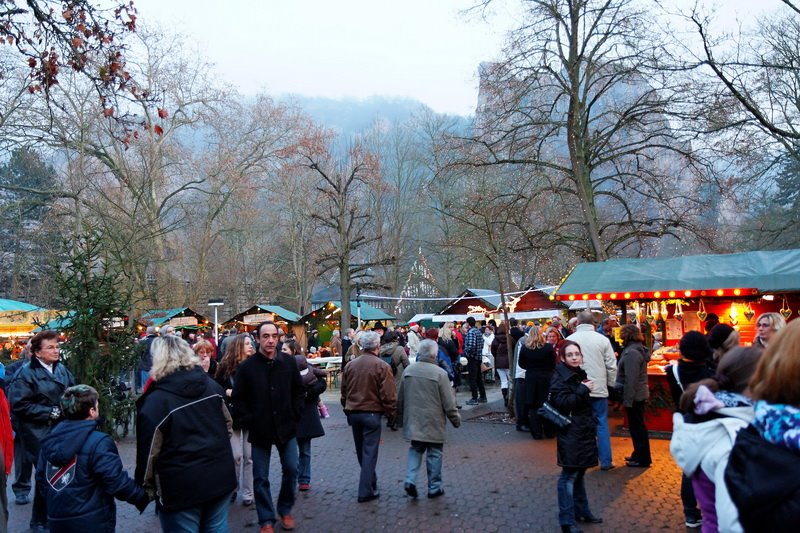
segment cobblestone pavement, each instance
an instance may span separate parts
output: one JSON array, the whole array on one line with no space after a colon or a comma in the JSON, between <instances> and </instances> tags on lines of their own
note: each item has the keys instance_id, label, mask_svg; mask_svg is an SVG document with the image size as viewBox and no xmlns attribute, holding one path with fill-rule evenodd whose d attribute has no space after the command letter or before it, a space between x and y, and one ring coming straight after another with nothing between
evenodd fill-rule
<instances>
[{"instance_id":1,"label":"cobblestone pavement","mask_svg":"<svg viewBox=\"0 0 800 533\"><path fill-rule=\"evenodd\" d=\"M448 442L445 446L443 472L445 496L432 500L425 498L424 467L417 484L423 497L416 500L408 498L402 489L408 445L400 431L383 430L377 473L381 498L375 501L357 504L358 468L350 430L339 405L337 390L326 392L324 397L332 416L323 422L327 435L312 443L312 490L299 494L293 514L297 521L297 530L313 532L434 531L483 531L487 532L532 531L558 531L556 492L556 482L560 470L555 463L555 440L533 441L528 434L515 431L513 424L468 420L483 413L502 410L500 390L493 386L488 390L490 403L472 408L464 406L461 416L466 420L460 429L449 428ZM604 524L584 526L587 533L606 531L644 532L657 531L685 531L679 495L680 474L669 455L668 440L651 440L654 465L650 469L617 468L606 473L593 468L586 475L587 490L593 513L604 518ZM141 515L129 504L117 502L117 531L141 533L160 531L153 504ZM232 532L258 532L255 507L244 507L238 502L231 506L229 520ZM31 506L15 506L9 480L9 532L27 532ZM612 444L615 464L622 465L631 451L630 439L613 437ZM129 472L133 472L135 444L131 438L119 442L120 453ZM279 461L273 453L271 476L275 498L280 480ZM470 393L459 392L459 403L464 404Z\"/></svg>"}]
</instances>

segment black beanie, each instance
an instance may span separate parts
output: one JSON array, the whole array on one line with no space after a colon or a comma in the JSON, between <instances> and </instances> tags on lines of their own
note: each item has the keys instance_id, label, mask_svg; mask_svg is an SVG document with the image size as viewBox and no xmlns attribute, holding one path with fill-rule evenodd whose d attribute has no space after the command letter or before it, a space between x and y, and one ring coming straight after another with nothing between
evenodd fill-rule
<instances>
[{"instance_id":1,"label":"black beanie","mask_svg":"<svg viewBox=\"0 0 800 533\"><path fill-rule=\"evenodd\" d=\"M709 346L713 349L721 348L730 335L735 329L726 324L716 324L710 331L707 337Z\"/></svg>"},{"instance_id":2,"label":"black beanie","mask_svg":"<svg viewBox=\"0 0 800 533\"><path fill-rule=\"evenodd\" d=\"M709 357L712 351L706 338L700 331L688 331L681 339L679 345L679 349L682 356L686 359L694 361L701 361Z\"/></svg>"}]
</instances>

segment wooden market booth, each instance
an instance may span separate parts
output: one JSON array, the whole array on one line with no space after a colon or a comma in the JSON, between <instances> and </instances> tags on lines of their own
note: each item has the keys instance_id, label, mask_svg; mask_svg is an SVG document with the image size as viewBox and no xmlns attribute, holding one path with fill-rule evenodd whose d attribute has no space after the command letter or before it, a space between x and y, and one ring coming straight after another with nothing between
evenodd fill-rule
<instances>
[{"instance_id":1,"label":"wooden market booth","mask_svg":"<svg viewBox=\"0 0 800 533\"><path fill-rule=\"evenodd\" d=\"M20 301L5 299L0 299L0 351L8 354L11 359L17 358L24 347L24 340L33 335L34 329L38 326L46 323L58 314L58 311L46 309Z\"/></svg>"},{"instance_id":2,"label":"wooden market booth","mask_svg":"<svg viewBox=\"0 0 800 533\"><path fill-rule=\"evenodd\" d=\"M650 429L672 431L671 414L673 407L660 355L670 359L677 357L677 344L685 332L695 330L705 333L705 322L709 314L715 313L721 322L738 329L743 346L751 344L756 334L757 317L766 312L778 312L788 320L797 317L800 306L800 250L781 250L663 258L621 259L579 264L565 278L556 293L556 299L565 302L577 302L595 299L618 308L622 324L635 316L639 323L651 323L661 335L663 348L655 352L648 370L651 398L647 416Z\"/></svg>"},{"instance_id":3,"label":"wooden market booth","mask_svg":"<svg viewBox=\"0 0 800 533\"><path fill-rule=\"evenodd\" d=\"M267 321L271 321L275 323L285 331L294 333L299 342L305 344L305 331L300 320L300 315L296 313L277 305L261 304L256 304L244 311L235 315L221 325L225 328L235 327L238 330L244 332L251 332L261 323Z\"/></svg>"},{"instance_id":4,"label":"wooden market booth","mask_svg":"<svg viewBox=\"0 0 800 533\"><path fill-rule=\"evenodd\" d=\"M141 333L148 326L154 326L161 328L169 325L173 326L177 330L205 330L213 327L213 321L188 307L176 308L146 311L138 320L139 324L138 329Z\"/></svg>"},{"instance_id":5,"label":"wooden market booth","mask_svg":"<svg viewBox=\"0 0 800 533\"><path fill-rule=\"evenodd\" d=\"M430 319L434 322L464 322L468 316L472 316L478 321L487 321L494 318L498 323L503 319L502 304L500 294L494 290L467 288L463 293L448 303ZM554 300L546 289L532 286L523 292L506 296L506 302L509 318L515 318L521 321L550 318L554 316L563 317L568 306L561 302Z\"/></svg>"},{"instance_id":6,"label":"wooden market booth","mask_svg":"<svg viewBox=\"0 0 800 533\"><path fill-rule=\"evenodd\" d=\"M300 319L307 335L313 328L318 330L321 345L329 343L333 329L339 329L341 306L341 300L330 300L320 304L316 304L312 311ZM351 322L351 327L355 329L359 327L358 320L360 315L360 328L369 330L378 320L385 326L392 325L396 321L396 317L366 303L362 300L350 300Z\"/></svg>"}]
</instances>

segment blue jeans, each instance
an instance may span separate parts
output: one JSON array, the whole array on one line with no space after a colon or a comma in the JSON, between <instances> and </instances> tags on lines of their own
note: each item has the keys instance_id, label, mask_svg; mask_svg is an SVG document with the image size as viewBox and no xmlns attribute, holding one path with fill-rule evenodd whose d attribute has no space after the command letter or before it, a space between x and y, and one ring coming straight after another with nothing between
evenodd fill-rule
<instances>
[{"instance_id":1,"label":"blue jeans","mask_svg":"<svg viewBox=\"0 0 800 533\"><path fill-rule=\"evenodd\" d=\"M589 506L585 488L584 477L587 468L563 468L557 484L558 501L559 511L559 525L576 525L576 516L587 517L592 515Z\"/></svg>"},{"instance_id":2,"label":"blue jeans","mask_svg":"<svg viewBox=\"0 0 800 533\"><path fill-rule=\"evenodd\" d=\"M422 457L427 450L426 463L428 482L428 494L436 493L442 488L442 478L441 474L443 458L443 443L431 443L416 441L412 440L408 453L407 468L405 482L416 485L417 474L422 462Z\"/></svg>"},{"instance_id":3,"label":"blue jeans","mask_svg":"<svg viewBox=\"0 0 800 533\"><path fill-rule=\"evenodd\" d=\"M382 415L378 413L361 412L348 414L348 421L351 425L358 462L361 468L359 480L358 498L366 498L377 494L377 477L375 471L377 463L381 431L381 423Z\"/></svg>"},{"instance_id":4,"label":"blue jeans","mask_svg":"<svg viewBox=\"0 0 800 533\"><path fill-rule=\"evenodd\" d=\"M276 511L270 489L269 475L271 451L272 446L266 448L252 444L252 451L255 501L259 525L271 524L277 521ZM295 501L295 493L297 481L298 449L296 438L292 439L283 444L275 446L279 454L282 470L282 478L277 503L277 515L284 516L290 514Z\"/></svg>"},{"instance_id":5,"label":"blue jeans","mask_svg":"<svg viewBox=\"0 0 800 533\"><path fill-rule=\"evenodd\" d=\"M591 398L591 402L592 410L597 420L597 428L596 432L597 436L598 453L601 467L607 467L612 465L612 455L608 422L608 398Z\"/></svg>"},{"instance_id":6,"label":"blue jeans","mask_svg":"<svg viewBox=\"0 0 800 533\"><path fill-rule=\"evenodd\" d=\"M311 438L298 438L297 440L299 453L298 468L298 484L310 484L311 480Z\"/></svg>"},{"instance_id":7,"label":"blue jeans","mask_svg":"<svg viewBox=\"0 0 800 533\"><path fill-rule=\"evenodd\" d=\"M217 499L213 500L202 505L179 511L169 512L160 511L159 516L162 531L172 533L229 533L228 520L228 513L230 494Z\"/></svg>"}]
</instances>

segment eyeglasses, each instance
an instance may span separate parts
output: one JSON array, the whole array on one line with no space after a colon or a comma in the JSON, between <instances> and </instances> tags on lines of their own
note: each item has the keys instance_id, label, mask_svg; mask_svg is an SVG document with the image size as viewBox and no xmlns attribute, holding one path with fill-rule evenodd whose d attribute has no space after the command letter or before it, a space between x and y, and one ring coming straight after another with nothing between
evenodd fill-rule
<instances>
[{"instance_id":1,"label":"eyeglasses","mask_svg":"<svg viewBox=\"0 0 800 533\"><path fill-rule=\"evenodd\" d=\"M767 323L758 323L757 326L759 328L766 328L771 327L771 325Z\"/></svg>"}]
</instances>

